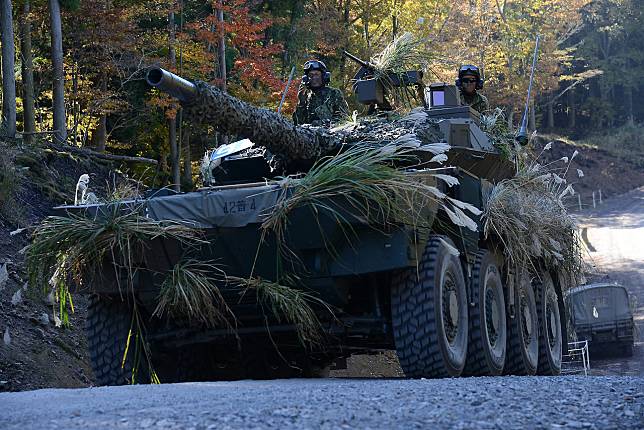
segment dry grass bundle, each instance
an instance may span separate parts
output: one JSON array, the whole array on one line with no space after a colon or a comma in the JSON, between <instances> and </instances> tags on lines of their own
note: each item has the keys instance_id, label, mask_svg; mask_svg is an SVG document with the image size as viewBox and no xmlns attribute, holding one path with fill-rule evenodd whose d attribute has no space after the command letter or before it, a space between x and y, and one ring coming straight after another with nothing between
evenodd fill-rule
<instances>
[{"instance_id":1,"label":"dry grass bundle","mask_svg":"<svg viewBox=\"0 0 644 430\"><path fill-rule=\"evenodd\" d=\"M575 193L572 187L565 179L568 167L556 170L552 165L541 166L535 162L519 171L515 177L502 181L495 186L487 199L482 216L484 223L484 233L486 237L495 236L503 243L505 256L512 267L531 269L535 273L539 273L534 265L536 261L543 261L547 268L557 271L566 284L571 285L577 284L584 270L583 247L578 231L577 223L567 212L563 200L567 195ZM566 157L558 162L565 162L569 167L569 161Z\"/></svg>"},{"instance_id":2,"label":"dry grass bundle","mask_svg":"<svg viewBox=\"0 0 644 430\"><path fill-rule=\"evenodd\" d=\"M201 240L196 230L177 223L160 222L144 217L141 208L115 204L106 207L95 216L69 213L66 217L54 216L46 218L35 230L32 236L32 242L26 249L27 270L32 288L45 289L50 285L54 288L59 302L59 311L63 326L69 326L69 318L68 307L73 313L73 305L68 283L72 279L79 285L83 285L83 280L93 275L109 260L117 273L116 280L120 279L119 272L124 270L127 276L125 288L119 284L121 291L131 295L132 321L123 358L124 364L134 340L132 383L136 382L142 355L146 358L151 382L160 382L153 368L149 347L145 340L145 324L137 307L137 302L134 296L134 273L138 269L139 259L148 242L159 237L178 240L186 244L193 244Z\"/></svg>"},{"instance_id":3,"label":"dry grass bundle","mask_svg":"<svg viewBox=\"0 0 644 430\"><path fill-rule=\"evenodd\" d=\"M111 257L115 270L124 269L132 276L136 268L135 253L145 248L147 242L160 237L177 240L187 244L193 244L201 241L197 230L175 222L161 222L153 220L142 215L141 207L125 207L114 203L95 215L69 213L65 216L49 216L35 230L32 235L32 242L26 249L28 272L31 286L46 290L48 284L56 281L65 282L69 274L77 283L82 284L83 278L101 268L107 257Z\"/></svg>"},{"instance_id":4,"label":"dry grass bundle","mask_svg":"<svg viewBox=\"0 0 644 430\"><path fill-rule=\"evenodd\" d=\"M279 322L287 322L295 325L298 337L303 346L309 346L320 345L323 339L323 333L322 326L312 306L316 306L322 308L335 318L335 314L329 305L321 299L300 289L255 277L243 278L229 277L228 280L242 289L242 294L246 294L250 290L257 294L258 302L264 310L268 309L271 315ZM290 283L292 278L286 278Z\"/></svg>"},{"instance_id":5,"label":"dry grass bundle","mask_svg":"<svg viewBox=\"0 0 644 430\"><path fill-rule=\"evenodd\" d=\"M109 182L107 188L108 193L106 199L107 202L117 202L127 200L135 200L141 198L142 194L143 186L142 182L126 177L117 182L114 178L111 184Z\"/></svg>"},{"instance_id":6,"label":"dry grass bundle","mask_svg":"<svg viewBox=\"0 0 644 430\"><path fill-rule=\"evenodd\" d=\"M428 57L421 49L421 41L410 33L406 32L397 37L378 54L373 59L372 63L376 69L376 78L385 78L389 74L396 74L398 75L407 71L420 68L424 69L427 64Z\"/></svg>"},{"instance_id":7,"label":"dry grass bundle","mask_svg":"<svg viewBox=\"0 0 644 430\"><path fill-rule=\"evenodd\" d=\"M216 283L225 278L225 273L214 264L192 260L187 260L177 263L162 285L158 298L158 303L153 315L161 316L165 314L176 317L186 317L190 320L196 320L209 327L225 326L232 329L236 324L236 317L226 303Z\"/></svg>"},{"instance_id":8,"label":"dry grass bundle","mask_svg":"<svg viewBox=\"0 0 644 430\"><path fill-rule=\"evenodd\" d=\"M516 154L514 148L515 144L514 133L509 127L503 109L497 107L496 109L487 115L483 114L480 116L481 128L486 134L492 144L500 151L502 156L509 160L514 160Z\"/></svg>"},{"instance_id":9,"label":"dry grass bundle","mask_svg":"<svg viewBox=\"0 0 644 430\"><path fill-rule=\"evenodd\" d=\"M387 92L393 94L395 101L402 106L407 107L414 106L412 101L415 96L414 92L407 87L397 87L393 85L391 76L394 75L400 78L408 71L415 70L424 70L428 62L428 56L426 52L422 51L421 47L422 41L407 31L398 37L397 37L378 54L374 56L372 64L375 66L374 77L384 83Z\"/></svg>"},{"instance_id":10,"label":"dry grass bundle","mask_svg":"<svg viewBox=\"0 0 644 430\"><path fill-rule=\"evenodd\" d=\"M323 211L334 218L342 227L350 225L343 211L333 203L340 198L354 209L355 216L362 220L369 220L372 224L409 225L423 228L427 208L437 204L445 210L455 224L476 230L476 224L464 213L463 209L477 215L481 212L470 205L448 198L439 189L422 179L433 176L450 184L455 184L459 181L452 176L433 173L429 170L411 172L395 167L396 164L412 164L417 161L414 153L417 147L393 143L379 148L366 148L362 146L355 146L335 156L323 158L315 164L305 177L298 179L287 178L283 183L285 189L273 210L267 216L262 225L263 231L274 231L279 243L283 243L290 213L297 207L310 206L316 215Z\"/></svg>"}]
</instances>

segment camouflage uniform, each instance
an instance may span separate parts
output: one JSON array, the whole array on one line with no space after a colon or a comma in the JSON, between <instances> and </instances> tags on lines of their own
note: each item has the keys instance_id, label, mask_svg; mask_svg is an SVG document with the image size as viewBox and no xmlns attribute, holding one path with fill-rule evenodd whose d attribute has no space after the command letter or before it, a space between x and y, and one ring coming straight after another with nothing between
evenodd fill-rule
<instances>
[{"instance_id":1,"label":"camouflage uniform","mask_svg":"<svg viewBox=\"0 0 644 430\"><path fill-rule=\"evenodd\" d=\"M332 122L336 122L343 119L348 116L348 106L341 91L330 87L325 86L315 90L304 87L302 87L298 93L298 104L293 116L293 122L297 125L306 124L310 124L318 126L323 125L327 125Z\"/></svg>"},{"instance_id":2,"label":"camouflage uniform","mask_svg":"<svg viewBox=\"0 0 644 430\"><path fill-rule=\"evenodd\" d=\"M489 103L486 97L476 92L472 94L467 94L461 90L462 101L463 99L464 104L468 105L480 113L486 113L489 109Z\"/></svg>"}]
</instances>

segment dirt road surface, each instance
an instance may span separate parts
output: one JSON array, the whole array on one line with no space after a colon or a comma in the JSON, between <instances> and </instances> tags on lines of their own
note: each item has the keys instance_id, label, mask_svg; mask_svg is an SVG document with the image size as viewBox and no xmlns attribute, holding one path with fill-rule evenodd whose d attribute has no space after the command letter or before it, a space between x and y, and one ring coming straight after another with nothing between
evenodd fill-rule
<instances>
[{"instance_id":1,"label":"dirt road surface","mask_svg":"<svg viewBox=\"0 0 644 430\"><path fill-rule=\"evenodd\" d=\"M628 288L630 294L635 295L638 304L634 315L640 338L635 343L633 358L622 358L594 359L591 354L591 365L592 373L602 375L611 374L644 376L644 187L640 187L626 194L607 200L598 205L596 209L583 212L579 219L582 229L586 229L585 235L589 249L588 262L594 266L597 273L591 277L588 281L600 281L617 282Z\"/></svg>"}]
</instances>

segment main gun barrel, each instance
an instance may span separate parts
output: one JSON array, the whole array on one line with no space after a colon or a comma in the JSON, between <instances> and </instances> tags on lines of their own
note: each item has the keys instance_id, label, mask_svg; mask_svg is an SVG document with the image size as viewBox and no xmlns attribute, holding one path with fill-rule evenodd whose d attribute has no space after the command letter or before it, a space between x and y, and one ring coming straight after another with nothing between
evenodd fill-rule
<instances>
[{"instance_id":1,"label":"main gun barrel","mask_svg":"<svg viewBox=\"0 0 644 430\"><path fill-rule=\"evenodd\" d=\"M153 67L148 70L146 77L146 80L149 85L169 94L183 103L189 103L196 99L198 92L196 85L183 78L164 69L159 67Z\"/></svg>"},{"instance_id":2,"label":"main gun barrel","mask_svg":"<svg viewBox=\"0 0 644 430\"><path fill-rule=\"evenodd\" d=\"M288 160L302 159L309 160L326 154L337 147L338 143L332 135L316 128L297 127L281 114L246 103L203 81L190 82L159 67L153 67L148 71L146 79L149 85L167 93L180 101L187 118L206 124L221 133L251 140L254 144L266 147L272 154L280 156Z\"/></svg>"}]
</instances>

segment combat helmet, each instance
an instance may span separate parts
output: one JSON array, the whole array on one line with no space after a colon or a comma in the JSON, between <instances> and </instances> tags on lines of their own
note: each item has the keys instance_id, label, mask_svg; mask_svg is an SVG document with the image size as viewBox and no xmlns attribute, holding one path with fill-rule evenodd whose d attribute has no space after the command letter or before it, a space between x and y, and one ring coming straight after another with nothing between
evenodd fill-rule
<instances>
[{"instance_id":1,"label":"combat helmet","mask_svg":"<svg viewBox=\"0 0 644 430\"><path fill-rule=\"evenodd\" d=\"M325 86L330 83L330 76L331 74L328 70L324 62L317 60L313 59L305 62L303 67L304 71L304 74L302 78L302 84L308 87L309 85L309 78L308 73L314 70L318 70L322 72L322 85Z\"/></svg>"},{"instance_id":2,"label":"combat helmet","mask_svg":"<svg viewBox=\"0 0 644 430\"><path fill-rule=\"evenodd\" d=\"M481 75L479 68L475 65L465 64L460 67L458 73L458 80L457 78L455 84L458 88L462 88L462 81L463 76L468 75L474 75L477 79L476 89L478 90L483 88L484 81Z\"/></svg>"}]
</instances>

